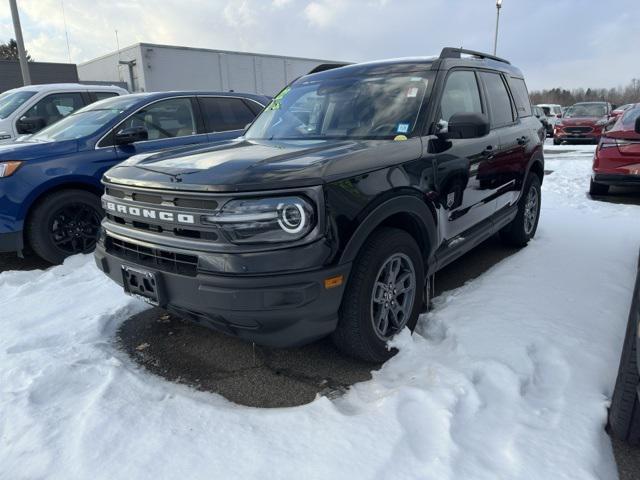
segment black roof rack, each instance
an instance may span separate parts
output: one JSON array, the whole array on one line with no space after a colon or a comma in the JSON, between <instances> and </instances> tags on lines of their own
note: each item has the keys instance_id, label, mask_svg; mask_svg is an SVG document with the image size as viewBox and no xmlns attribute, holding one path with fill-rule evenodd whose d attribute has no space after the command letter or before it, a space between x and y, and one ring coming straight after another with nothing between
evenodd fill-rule
<instances>
[{"instance_id":1,"label":"black roof rack","mask_svg":"<svg viewBox=\"0 0 640 480\"><path fill-rule=\"evenodd\" d=\"M307 75L308 75L325 71L349 65L349 63L327 63L325 64L321 64L317 66L307 73Z\"/></svg>"},{"instance_id":2,"label":"black roof rack","mask_svg":"<svg viewBox=\"0 0 640 480\"><path fill-rule=\"evenodd\" d=\"M492 55L476 51L459 48L445 47L442 51L439 58L441 59L454 58L462 58L462 54L465 54L484 59L490 59L496 61L505 63L510 65L509 61L505 59Z\"/></svg>"}]
</instances>

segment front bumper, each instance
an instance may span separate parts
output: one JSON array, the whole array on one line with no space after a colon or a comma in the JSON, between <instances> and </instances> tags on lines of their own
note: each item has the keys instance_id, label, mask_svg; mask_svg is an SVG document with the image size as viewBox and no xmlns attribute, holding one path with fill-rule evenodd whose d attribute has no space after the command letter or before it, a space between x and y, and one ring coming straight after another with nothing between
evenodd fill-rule
<instances>
[{"instance_id":1,"label":"front bumper","mask_svg":"<svg viewBox=\"0 0 640 480\"><path fill-rule=\"evenodd\" d=\"M18 252L22 251L23 247L23 232L21 231L14 232L0 233L0 252Z\"/></svg>"},{"instance_id":2,"label":"front bumper","mask_svg":"<svg viewBox=\"0 0 640 480\"><path fill-rule=\"evenodd\" d=\"M108 253L101 242L96 248L95 259L97 266L119 285L123 285L122 266L154 271L162 292L160 306L202 325L260 344L277 347L290 347L306 344L325 336L335 330L338 319L338 312L350 270L351 263L334 267L294 273L264 275L229 275L205 273L201 271L192 276L157 270ZM343 284L332 288L325 288L324 279L343 275Z\"/></svg>"},{"instance_id":3,"label":"front bumper","mask_svg":"<svg viewBox=\"0 0 640 480\"><path fill-rule=\"evenodd\" d=\"M613 186L623 186L640 187L640 175L633 175L602 173L598 173L596 172L592 174L592 178L594 182L601 184Z\"/></svg>"}]
</instances>

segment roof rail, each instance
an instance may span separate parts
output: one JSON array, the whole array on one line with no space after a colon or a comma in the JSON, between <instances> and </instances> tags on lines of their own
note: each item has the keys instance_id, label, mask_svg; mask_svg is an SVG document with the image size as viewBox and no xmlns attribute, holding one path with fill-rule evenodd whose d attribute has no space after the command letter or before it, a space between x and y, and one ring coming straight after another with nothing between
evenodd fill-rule
<instances>
[{"instance_id":1,"label":"roof rail","mask_svg":"<svg viewBox=\"0 0 640 480\"><path fill-rule=\"evenodd\" d=\"M321 64L317 66L307 73L307 75L308 75L325 71L349 65L349 63L324 63L326 64Z\"/></svg>"},{"instance_id":2,"label":"roof rail","mask_svg":"<svg viewBox=\"0 0 640 480\"><path fill-rule=\"evenodd\" d=\"M510 64L508 60L492 55L476 51L459 48L445 47L442 51L439 58L441 59L454 58L462 58L462 54L470 55L478 58L485 59L489 59L503 63Z\"/></svg>"}]
</instances>

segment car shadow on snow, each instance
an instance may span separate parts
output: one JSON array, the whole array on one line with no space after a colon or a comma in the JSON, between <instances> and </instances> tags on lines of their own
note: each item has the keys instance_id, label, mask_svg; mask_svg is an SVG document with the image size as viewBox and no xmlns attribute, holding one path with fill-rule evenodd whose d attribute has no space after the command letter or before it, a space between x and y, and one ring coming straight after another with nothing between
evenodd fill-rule
<instances>
[{"instance_id":1,"label":"car shadow on snow","mask_svg":"<svg viewBox=\"0 0 640 480\"><path fill-rule=\"evenodd\" d=\"M117 334L117 344L138 364L147 370L168 380L189 385L199 390L217 393L237 404L255 407L288 407L310 403L318 395L334 398L339 396L355 383L371 379L371 372L381 366L355 360L340 353L328 338L300 348L278 349L257 346L194 324L166 311L155 308L134 315L122 324ZM517 249L506 247L494 236L437 274L435 284L436 295L455 288L480 275L500 261L515 253Z\"/></svg>"}]
</instances>

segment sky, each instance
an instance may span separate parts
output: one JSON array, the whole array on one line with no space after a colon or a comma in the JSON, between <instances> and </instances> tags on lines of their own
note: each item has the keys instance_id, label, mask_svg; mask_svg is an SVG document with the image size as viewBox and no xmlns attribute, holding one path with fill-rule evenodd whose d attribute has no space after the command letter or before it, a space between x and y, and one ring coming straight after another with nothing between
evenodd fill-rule
<instances>
[{"instance_id":1,"label":"sky","mask_svg":"<svg viewBox=\"0 0 640 480\"><path fill-rule=\"evenodd\" d=\"M438 54L443 45L492 52L496 15L495 0L109 0L18 0L26 47L35 60L79 63L116 50L116 29L121 48L137 42L154 43L264 53L356 62L386 58ZM500 18L498 53L522 69L531 90L561 86L566 88L587 87L615 87L640 77L640 0L610 0L606 2L591 0L504 0ZM14 37L8 0L0 0L0 42ZM65 33L65 19L70 47L68 51Z\"/></svg>"}]
</instances>

